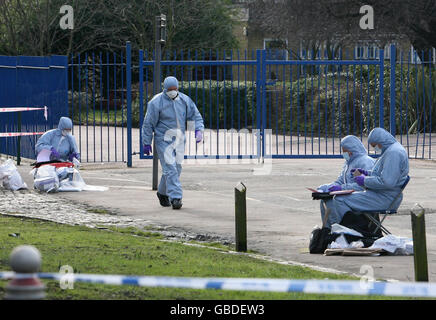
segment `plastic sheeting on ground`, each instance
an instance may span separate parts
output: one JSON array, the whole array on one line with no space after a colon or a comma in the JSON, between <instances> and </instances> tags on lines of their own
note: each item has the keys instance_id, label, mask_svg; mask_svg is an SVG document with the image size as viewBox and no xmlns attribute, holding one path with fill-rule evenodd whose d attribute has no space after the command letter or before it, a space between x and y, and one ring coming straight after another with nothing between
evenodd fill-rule
<instances>
[{"instance_id":1,"label":"plastic sheeting on ground","mask_svg":"<svg viewBox=\"0 0 436 320\"><path fill-rule=\"evenodd\" d=\"M375 241L373 245L368 248L373 249L382 249L392 255L413 255L413 240L409 238L395 236L390 234L383 237Z\"/></svg>"},{"instance_id":2,"label":"plastic sheeting on ground","mask_svg":"<svg viewBox=\"0 0 436 320\"><path fill-rule=\"evenodd\" d=\"M9 190L16 191L22 189L26 189L28 188L26 183L24 182L15 165L11 159L9 159L5 161L5 163L0 165L0 181L4 188L8 189Z\"/></svg>"},{"instance_id":3,"label":"plastic sheeting on ground","mask_svg":"<svg viewBox=\"0 0 436 320\"><path fill-rule=\"evenodd\" d=\"M93 191L107 191L108 187L95 186L87 185L82 178L78 170L72 167L63 167L57 168L50 165L45 165L34 169L29 173L34 175L34 188L46 193L57 192L70 192Z\"/></svg>"}]
</instances>

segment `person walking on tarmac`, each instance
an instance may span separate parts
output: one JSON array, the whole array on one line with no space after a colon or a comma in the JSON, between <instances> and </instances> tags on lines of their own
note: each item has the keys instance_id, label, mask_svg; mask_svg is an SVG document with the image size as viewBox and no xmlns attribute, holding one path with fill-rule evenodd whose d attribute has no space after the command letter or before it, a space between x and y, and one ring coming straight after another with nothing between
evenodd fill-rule
<instances>
[{"instance_id":1,"label":"person walking on tarmac","mask_svg":"<svg viewBox=\"0 0 436 320\"><path fill-rule=\"evenodd\" d=\"M195 121L195 133L196 143L202 142L204 128L203 119L196 106L190 97L178 91L178 81L175 77L171 76L164 79L164 90L160 93L156 95L148 102L146 114L143 123L142 130L143 148L144 154L149 155L153 152L151 144L154 132L154 136L157 154L160 160L162 168L162 175L158 189L157 196L161 205L165 207L172 206L173 210L182 208L182 199L183 193L180 178L182 168L181 164L184 158L186 121Z\"/></svg>"}]
</instances>

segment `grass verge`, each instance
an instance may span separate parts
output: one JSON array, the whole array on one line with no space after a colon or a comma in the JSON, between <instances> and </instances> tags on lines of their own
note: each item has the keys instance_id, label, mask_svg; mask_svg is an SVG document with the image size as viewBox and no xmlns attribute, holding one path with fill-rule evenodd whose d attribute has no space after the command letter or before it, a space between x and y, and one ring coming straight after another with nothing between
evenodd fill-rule
<instances>
[{"instance_id":1,"label":"grass verge","mask_svg":"<svg viewBox=\"0 0 436 320\"><path fill-rule=\"evenodd\" d=\"M353 277L319 272L303 267L283 265L256 259L243 255L231 255L213 249L189 246L174 242L162 241L155 234L146 232L140 233L133 229L122 230L118 228L107 231L78 226L70 226L39 220L0 216L0 271L9 271L8 257L13 248L19 245L34 245L40 250L43 257L42 272L58 272L61 265L70 265L76 273L172 276L197 277L244 277L298 279L353 279ZM177 289L167 288L152 288L129 286L98 285L75 282L73 290L62 290L57 282L43 280L47 287L47 299L179 299L183 300L222 299L272 300L295 299L388 299L384 297L345 296L291 293L276 293L237 291ZM0 299L4 297L6 281L0 281ZM17 237L8 236L14 233L20 235Z\"/></svg>"}]
</instances>

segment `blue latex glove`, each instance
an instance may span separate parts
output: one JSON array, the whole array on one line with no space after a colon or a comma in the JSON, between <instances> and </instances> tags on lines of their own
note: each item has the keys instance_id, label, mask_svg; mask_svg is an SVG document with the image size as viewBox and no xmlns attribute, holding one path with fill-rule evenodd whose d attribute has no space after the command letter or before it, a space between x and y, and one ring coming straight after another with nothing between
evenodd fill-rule
<instances>
[{"instance_id":1,"label":"blue latex glove","mask_svg":"<svg viewBox=\"0 0 436 320\"><path fill-rule=\"evenodd\" d=\"M150 155L151 152L152 154L152 149L151 145L145 145L144 144L143 149L144 154L149 155Z\"/></svg>"},{"instance_id":2,"label":"blue latex glove","mask_svg":"<svg viewBox=\"0 0 436 320\"><path fill-rule=\"evenodd\" d=\"M203 137L202 131L200 130L196 130L195 133L196 143L198 143L202 141Z\"/></svg>"},{"instance_id":3,"label":"blue latex glove","mask_svg":"<svg viewBox=\"0 0 436 320\"><path fill-rule=\"evenodd\" d=\"M370 175L369 174L368 171L365 170L360 168L353 168L351 171L351 172L353 175L356 170L357 170L362 174L366 176Z\"/></svg>"},{"instance_id":4,"label":"blue latex glove","mask_svg":"<svg viewBox=\"0 0 436 320\"><path fill-rule=\"evenodd\" d=\"M355 177L355 181L358 185L363 187L364 186L364 182L365 176L362 175L360 176Z\"/></svg>"},{"instance_id":5,"label":"blue latex glove","mask_svg":"<svg viewBox=\"0 0 436 320\"><path fill-rule=\"evenodd\" d=\"M342 187L338 185L334 185L330 187L329 187L328 191L330 192L337 191L341 191L342 189Z\"/></svg>"},{"instance_id":6,"label":"blue latex glove","mask_svg":"<svg viewBox=\"0 0 436 320\"><path fill-rule=\"evenodd\" d=\"M74 152L70 154L69 153L68 159L71 163L73 160L73 158L77 158L75 159L80 160L79 158L80 158L79 154L75 152Z\"/></svg>"},{"instance_id":7,"label":"blue latex glove","mask_svg":"<svg viewBox=\"0 0 436 320\"><path fill-rule=\"evenodd\" d=\"M54 160L58 160L60 159L60 155L57 150L53 147L49 150L51 151L50 158L50 159Z\"/></svg>"}]
</instances>

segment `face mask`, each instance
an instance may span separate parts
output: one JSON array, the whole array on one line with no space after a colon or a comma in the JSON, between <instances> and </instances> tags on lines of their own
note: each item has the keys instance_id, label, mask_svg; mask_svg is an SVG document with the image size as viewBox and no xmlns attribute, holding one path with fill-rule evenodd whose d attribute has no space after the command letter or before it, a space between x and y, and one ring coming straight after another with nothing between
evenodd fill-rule
<instances>
[{"instance_id":1,"label":"face mask","mask_svg":"<svg viewBox=\"0 0 436 320\"><path fill-rule=\"evenodd\" d=\"M173 99L177 97L178 93L178 91L174 90L170 90L172 91L167 91L166 93L169 98Z\"/></svg>"},{"instance_id":2,"label":"face mask","mask_svg":"<svg viewBox=\"0 0 436 320\"><path fill-rule=\"evenodd\" d=\"M349 153L347 152L342 153L343 156L346 161L349 161L350 157Z\"/></svg>"},{"instance_id":3,"label":"face mask","mask_svg":"<svg viewBox=\"0 0 436 320\"><path fill-rule=\"evenodd\" d=\"M374 148L374 149L376 152L377 153L382 153L382 149L379 148L377 144Z\"/></svg>"},{"instance_id":4,"label":"face mask","mask_svg":"<svg viewBox=\"0 0 436 320\"><path fill-rule=\"evenodd\" d=\"M65 136L72 134L71 133L71 131L69 130L62 130L62 135Z\"/></svg>"}]
</instances>

